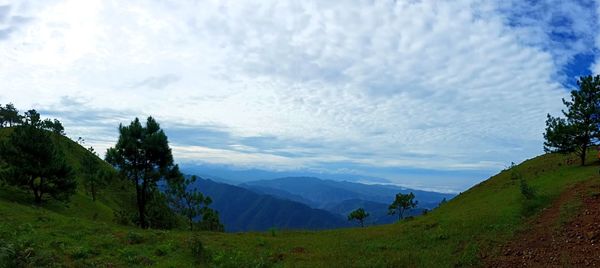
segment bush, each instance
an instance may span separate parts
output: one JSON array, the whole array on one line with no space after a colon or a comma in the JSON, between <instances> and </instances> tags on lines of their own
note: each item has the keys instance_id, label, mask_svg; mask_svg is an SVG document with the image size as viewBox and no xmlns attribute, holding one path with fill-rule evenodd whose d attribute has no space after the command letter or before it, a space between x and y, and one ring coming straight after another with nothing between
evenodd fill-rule
<instances>
[{"instance_id":1,"label":"bush","mask_svg":"<svg viewBox=\"0 0 600 268\"><path fill-rule=\"evenodd\" d=\"M207 252L199 236L200 235L194 234L191 238L189 243L190 243L189 247L190 245L191 252L194 258L199 262L203 262L206 260L207 256Z\"/></svg>"},{"instance_id":2,"label":"bush","mask_svg":"<svg viewBox=\"0 0 600 268\"><path fill-rule=\"evenodd\" d=\"M168 255L169 251L170 251L170 247L167 245L159 245L155 250L154 255L157 256L164 256Z\"/></svg>"},{"instance_id":3,"label":"bush","mask_svg":"<svg viewBox=\"0 0 600 268\"><path fill-rule=\"evenodd\" d=\"M272 227L268 229L268 230L273 238L274 237L275 237L278 230L276 229L278 228Z\"/></svg>"},{"instance_id":4,"label":"bush","mask_svg":"<svg viewBox=\"0 0 600 268\"><path fill-rule=\"evenodd\" d=\"M528 200L530 200L534 198L536 194L536 193L535 189L528 184L522 177L520 180L520 191L523 196Z\"/></svg>"},{"instance_id":5,"label":"bush","mask_svg":"<svg viewBox=\"0 0 600 268\"><path fill-rule=\"evenodd\" d=\"M132 232L131 231L127 233L126 239L128 244L139 244L143 242L143 237L141 234L134 232Z\"/></svg>"},{"instance_id":6,"label":"bush","mask_svg":"<svg viewBox=\"0 0 600 268\"><path fill-rule=\"evenodd\" d=\"M0 267L25 267L30 266L34 263L35 252L32 241L25 241L21 240L13 241L0 240Z\"/></svg>"},{"instance_id":7,"label":"bush","mask_svg":"<svg viewBox=\"0 0 600 268\"><path fill-rule=\"evenodd\" d=\"M132 225L133 223L134 216L130 213L125 210L115 210L113 214L114 214L114 219L115 223L122 225Z\"/></svg>"},{"instance_id":8,"label":"bush","mask_svg":"<svg viewBox=\"0 0 600 268\"><path fill-rule=\"evenodd\" d=\"M93 256L98 254L99 253L91 249L83 247L77 247L72 251L70 255L75 259L85 259Z\"/></svg>"}]
</instances>

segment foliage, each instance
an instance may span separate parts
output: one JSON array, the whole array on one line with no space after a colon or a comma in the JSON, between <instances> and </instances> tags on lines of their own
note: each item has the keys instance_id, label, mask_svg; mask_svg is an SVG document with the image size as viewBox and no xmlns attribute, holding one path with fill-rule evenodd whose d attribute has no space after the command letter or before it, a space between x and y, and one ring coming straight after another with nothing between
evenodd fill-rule
<instances>
[{"instance_id":1,"label":"foliage","mask_svg":"<svg viewBox=\"0 0 600 268\"><path fill-rule=\"evenodd\" d=\"M224 232L224 225L220 222L219 215L218 211L212 209L208 207L203 207L201 212L202 216L202 220L198 225L199 229L201 230L219 232Z\"/></svg>"},{"instance_id":2,"label":"foliage","mask_svg":"<svg viewBox=\"0 0 600 268\"><path fill-rule=\"evenodd\" d=\"M142 235L136 232L131 231L127 233L126 238L127 244L139 244L143 243L144 239Z\"/></svg>"},{"instance_id":3,"label":"foliage","mask_svg":"<svg viewBox=\"0 0 600 268\"><path fill-rule=\"evenodd\" d=\"M132 225L135 220L135 216L131 213L124 209L118 209L113 211L114 222L121 225Z\"/></svg>"},{"instance_id":4,"label":"foliage","mask_svg":"<svg viewBox=\"0 0 600 268\"><path fill-rule=\"evenodd\" d=\"M350 213L348 216L348 220L350 221L352 220L356 220L360 223L361 227L364 227L364 220L370 215L362 208L358 208Z\"/></svg>"},{"instance_id":5,"label":"foliage","mask_svg":"<svg viewBox=\"0 0 600 268\"><path fill-rule=\"evenodd\" d=\"M193 230L194 219L202 215L202 212L213 202L207 195L206 197L196 189L198 188L192 187L198 178L194 176L187 178L180 174L177 166L176 165L173 171L175 173L172 180L168 186L167 195L172 208L178 213L186 217L188 220L190 230Z\"/></svg>"},{"instance_id":6,"label":"foliage","mask_svg":"<svg viewBox=\"0 0 600 268\"><path fill-rule=\"evenodd\" d=\"M527 199L529 200L533 199L536 195L535 189L528 184L523 178L520 178L520 191L523 196Z\"/></svg>"},{"instance_id":7,"label":"foliage","mask_svg":"<svg viewBox=\"0 0 600 268\"><path fill-rule=\"evenodd\" d=\"M567 109L562 111L566 119L554 117L548 115L546 126L544 149L547 152L552 152L569 153L574 152L581 158L581 165L585 165L587 149L597 141L600 134L600 76L582 76L577 82L579 89L571 91L570 101L562 100Z\"/></svg>"},{"instance_id":8,"label":"foliage","mask_svg":"<svg viewBox=\"0 0 600 268\"><path fill-rule=\"evenodd\" d=\"M89 154L85 154L81 161L81 169L83 177L83 183L87 191L91 194L93 201L96 201L96 197L101 188L107 185L112 176L110 170L100 169L100 159L97 154L92 147L88 147Z\"/></svg>"},{"instance_id":9,"label":"foliage","mask_svg":"<svg viewBox=\"0 0 600 268\"><path fill-rule=\"evenodd\" d=\"M55 119L54 120L46 119L42 122L42 128L51 131L56 134L61 135L65 135L64 128L62 124L59 120Z\"/></svg>"},{"instance_id":10,"label":"foliage","mask_svg":"<svg viewBox=\"0 0 600 268\"><path fill-rule=\"evenodd\" d=\"M404 212L409 209L415 208L417 206L418 202L414 200L415 196L411 191L409 194L404 194L400 193L396 194L395 199L391 205L389 206L389 210L388 215L398 214L399 220L403 219Z\"/></svg>"},{"instance_id":11,"label":"foliage","mask_svg":"<svg viewBox=\"0 0 600 268\"><path fill-rule=\"evenodd\" d=\"M144 127L136 117L128 126L119 125L119 131L120 135L117 143L114 147L107 150L106 157L106 161L113 165L126 177L134 183L136 190L139 223L140 227L145 228L149 227L147 219L147 205L151 198L152 194L157 188L157 182L162 179L170 179L168 176L173 168L173 159L171 151L169 147L167 137L159 125L152 117L149 116Z\"/></svg>"},{"instance_id":12,"label":"foliage","mask_svg":"<svg viewBox=\"0 0 600 268\"><path fill-rule=\"evenodd\" d=\"M12 103L8 103L10 104L6 104L6 107L2 107L0 104L0 128L3 127L10 127L21 124L22 120L22 116L21 115L20 116L18 111Z\"/></svg>"},{"instance_id":13,"label":"foliage","mask_svg":"<svg viewBox=\"0 0 600 268\"><path fill-rule=\"evenodd\" d=\"M205 262L207 258L207 252L205 248L203 243L198 234L194 233L190 239L189 243L189 247L192 255L197 262Z\"/></svg>"},{"instance_id":14,"label":"foliage","mask_svg":"<svg viewBox=\"0 0 600 268\"><path fill-rule=\"evenodd\" d=\"M147 224L149 228L160 229L166 230L176 228L180 225L179 219L176 213L169 207L168 203L167 198L164 194L159 191L153 191L150 196L150 200L148 200L146 214ZM136 218L136 222L137 222L139 226L139 218Z\"/></svg>"},{"instance_id":15,"label":"foliage","mask_svg":"<svg viewBox=\"0 0 600 268\"><path fill-rule=\"evenodd\" d=\"M71 195L74 194L76 187L76 182L72 175L72 169L66 163L64 157L60 151L58 151L48 132L39 128L34 124L26 124L21 126L17 126L8 139L0 145L0 157L8 166L6 178L8 184L31 190L33 192L35 203L40 204L46 194L58 200L68 200ZM35 114L29 114L28 121L35 122Z\"/></svg>"}]
</instances>

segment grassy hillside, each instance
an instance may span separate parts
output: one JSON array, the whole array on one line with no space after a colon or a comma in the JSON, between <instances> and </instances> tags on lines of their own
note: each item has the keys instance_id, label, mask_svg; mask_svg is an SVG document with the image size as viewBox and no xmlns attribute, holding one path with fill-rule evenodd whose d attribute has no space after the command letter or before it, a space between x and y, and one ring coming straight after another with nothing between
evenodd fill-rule
<instances>
[{"instance_id":1,"label":"grassy hillside","mask_svg":"<svg viewBox=\"0 0 600 268\"><path fill-rule=\"evenodd\" d=\"M253 267L272 266L328 267L334 264L338 266L397 266L444 267L478 265L486 255L497 253L500 244L508 240L518 231L524 228L524 223L575 182L598 179L598 167L596 163L583 167L566 164L567 157L551 153L526 161L514 168L539 192L535 200L525 200L519 190L519 181L510 179L512 170L503 172L463 193L427 215L399 223L365 228L354 228L320 231L303 231L283 232L274 230L266 232L228 234L203 232L140 230L134 227L120 226L112 223L112 212L118 205L121 187L116 187L115 192L108 191L105 197L95 204L81 189L68 206L50 203L40 208L32 206L29 195L3 186L0 193L0 261L20 259L32 266L65 266L133 267L151 265L162 267L191 267L199 265L230 267L249 266ZM77 144L60 138L69 160L76 164L85 150ZM192 250L197 244L196 235L206 248L202 257L193 255ZM590 162L595 154L591 154Z\"/></svg>"},{"instance_id":2,"label":"grassy hillside","mask_svg":"<svg viewBox=\"0 0 600 268\"><path fill-rule=\"evenodd\" d=\"M121 208L125 204L129 204L134 197L134 189L132 185L123 180L115 179L110 182L109 186L102 190L96 202L93 202L91 197L87 194L81 173L81 161L84 155L90 153L86 149L79 144L65 137L57 135L52 135L53 140L65 157L66 162L72 168L78 184L76 194L71 197L71 202L67 204L50 200L44 206L45 209L62 214L80 218L91 219L107 222L113 222L114 210ZM10 201L18 202L24 204L30 203L33 197L31 194L18 191L9 187L0 187L0 198ZM5 139L12 133L13 129L9 128L0 129L0 139ZM114 170L111 166L98 157L97 160L100 163L99 168L109 170Z\"/></svg>"}]
</instances>

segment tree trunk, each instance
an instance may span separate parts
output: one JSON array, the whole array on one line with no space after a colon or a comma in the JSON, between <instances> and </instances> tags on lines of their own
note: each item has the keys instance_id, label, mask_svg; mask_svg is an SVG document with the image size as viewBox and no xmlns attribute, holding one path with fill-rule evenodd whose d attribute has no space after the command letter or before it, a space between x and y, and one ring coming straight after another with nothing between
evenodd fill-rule
<instances>
[{"instance_id":1,"label":"tree trunk","mask_svg":"<svg viewBox=\"0 0 600 268\"><path fill-rule=\"evenodd\" d=\"M145 209L147 201L147 194L148 196L147 189L147 184L145 179L144 178L142 182L142 186L141 193L142 193L141 198L140 211L141 215L140 220L143 229L147 229L149 227L147 222L146 221Z\"/></svg>"},{"instance_id":2,"label":"tree trunk","mask_svg":"<svg viewBox=\"0 0 600 268\"><path fill-rule=\"evenodd\" d=\"M38 206L39 205L42 203L42 195L38 190L34 189L34 194L35 202Z\"/></svg>"},{"instance_id":3,"label":"tree trunk","mask_svg":"<svg viewBox=\"0 0 600 268\"><path fill-rule=\"evenodd\" d=\"M137 202L139 217L139 224L141 228L145 228L145 224L144 207L142 197L143 195L141 187L139 183L139 179L136 178L135 185L136 183L136 194Z\"/></svg>"},{"instance_id":4,"label":"tree trunk","mask_svg":"<svg viewBox=\"0 0 600 268\"><path fill-rule=\"evenodd\" d=\"M588 148L587 144L584 144L582 147L582 151L580 155L581 159L581 165L584 166L585 166L586 155L587 151L587 146Z\"/></svg>"}]
</instances>

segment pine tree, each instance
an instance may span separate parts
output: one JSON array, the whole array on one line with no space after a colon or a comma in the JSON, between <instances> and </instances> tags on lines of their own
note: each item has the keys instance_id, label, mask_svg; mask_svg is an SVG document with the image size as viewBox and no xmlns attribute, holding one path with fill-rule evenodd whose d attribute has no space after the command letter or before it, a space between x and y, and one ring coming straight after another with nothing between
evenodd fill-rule
<instances>
[{"instance_id":1,"label":"pine tree","mask_svg":"<svg viewBox=\"0 0 600 268\"><path fill-rule=\"evenodd\" d=\"M107 149L106 160L120 171L124 176L132 181L136 187L136 193L140 228L148 228L148 224L146 220L146 207L150 198L157 187L157 182L161 179L168 179L169 174L173 168L173 159L171 151L169 147L167 137L159 125L152 117L149 116L144 127L136 117L128 126L119 125L119 131L120 135L117 143L115 147Z\"/></svg>"},{"instance_id":2,"label":"pine tree","mask_svg":"<svg viewBox=\"0 0 600 268\"><path fill-rule=\"evenodd\" d=\"M9 139L0 145L0 157L9 168L5 177L8 184L31 190L36 204L41 204L46 194L58 200L68 200L71 195L74 194L76 187L76 181L72 175L71 168L67 165L63 155L58 151L51 138L50 133L33 125L17 126Z\"/></svg>"},{"instance_id":3,"label":"pine tree","mask_svg":"<svg viewBox=\"0 0 600 268\"><path fill-rule=\"evenodd\" d=\"M570 153L574 152L580 157L581 165L585 165L585 161L588 148L592 146L598 139L600 134L600 76L586 76L580 78L577 83L580 90L572 90L569 102L563 99L563 102L567 109L562 111L565 118L552 117L549 114L546 123L546 131L544 135L545 140L544 145L544 151L549 152Z\"/></svg>"},{"instance_id":4,"label":"pine tree","mask_svg":"<svg viewBox=\"0 0 600 268\"><path fill-rule=\"evenodd\" d=\"M194 219L202 215L203 209L212 203L212 200L207 196L205 197L194 185L198 177L194 176L190 178L186 178L181 175L178 180L170 182L167 194L169 197L169 201L173 209L178 213L184 216L188 219L190 230L193 230Z\"/></svg>"}]
</instances>

